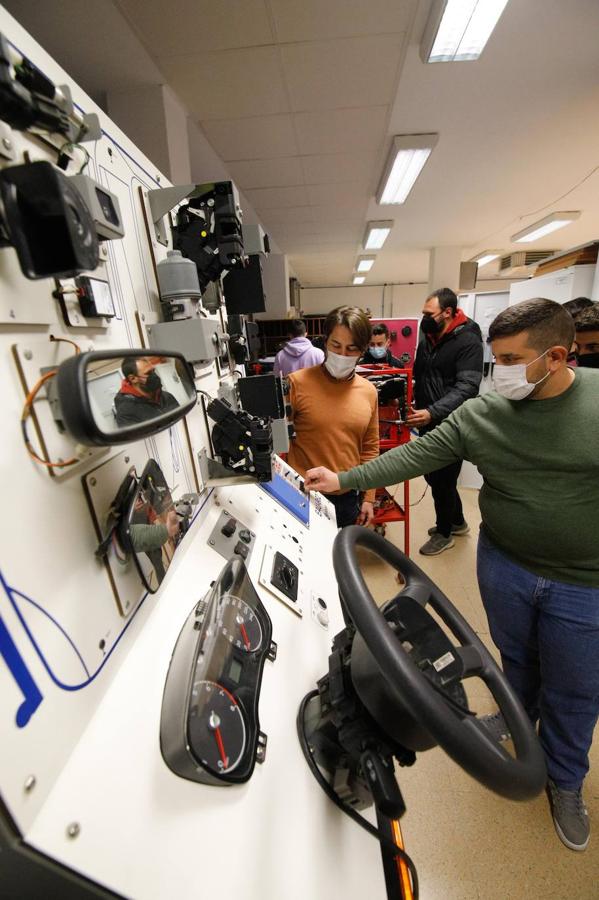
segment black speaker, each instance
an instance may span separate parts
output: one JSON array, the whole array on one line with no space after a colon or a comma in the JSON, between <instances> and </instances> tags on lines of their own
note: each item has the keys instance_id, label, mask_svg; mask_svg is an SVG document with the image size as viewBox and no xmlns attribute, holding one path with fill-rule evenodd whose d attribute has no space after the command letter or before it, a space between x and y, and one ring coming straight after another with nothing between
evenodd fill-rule
<instances>
[{"instance_id":1,"label":"black speaker","mask_svg":"<svg viewBox=\"0 0 599 900\"><path fill-rule=\"evenodd\" d=\"M72 277L84 271L95 270L99 260L99 246L95 227L90 213L81 195L63 172L48 162L41 161L7 168L0 172L0 190L4 207L5 224L10 242L15 248L23 274L29 279Z\"/></svg>"},{"instance_id":2,"label":"black speaker","mask_svg":"<svg viewBox=\"0 0 599 900\"><path fill-rule=\"evenodd\" d=\"M235 268L229 271L223 281L223 288L226 309L228 314L264 312L266 306L262 275L262 269L259 255L251 255L248 264L243 268Z\"/></svg>"}]
</instances>

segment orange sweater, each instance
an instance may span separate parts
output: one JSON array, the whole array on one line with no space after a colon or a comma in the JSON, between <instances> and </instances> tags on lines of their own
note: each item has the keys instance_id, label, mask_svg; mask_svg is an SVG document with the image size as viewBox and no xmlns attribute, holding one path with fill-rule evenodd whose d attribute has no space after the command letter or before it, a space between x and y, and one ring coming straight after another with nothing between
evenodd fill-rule
<instances>
[{"instance_id":1,"label":"orange sweater","mask_svg":"<svg viewBox=\"0 0 599 900\"><path fill-rule=\"evenodd\" d=\"M290 387L290 399L296 436L291 442L288 458L289 464L304 477L307 469L320 465L325 466L335 472L344 471L378 456L379 448L378 402L376 387L358 375L347 381L338 381L329 376L323 366L314 366L297 371L288 376ZM375 490L365 491L364 500L374 501Z\"/></svg>"}]
</instances>

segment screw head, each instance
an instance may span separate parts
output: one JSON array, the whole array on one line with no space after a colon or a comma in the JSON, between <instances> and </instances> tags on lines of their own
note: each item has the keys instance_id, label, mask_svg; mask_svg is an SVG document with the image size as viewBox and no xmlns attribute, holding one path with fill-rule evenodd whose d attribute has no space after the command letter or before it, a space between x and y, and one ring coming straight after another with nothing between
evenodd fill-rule
<instances>
[{"instance_id":1,"label":"screw head","mask_svg":"<svg viewBox=\"0 0 599 900\"><path fill-rule=\"evenodd\" d=\"M12 143L10 139L6 137L5 137L3 138L2 139L2 144L5 149L10 150L12 147Z\"/></svg>"},{"instance_id":2,"label":"screw head","mask_svg":"<svg viewBox=\"0 0 599 900\"><path fill-rule=\"evenodd\" d=\"M25 350L23 356L24 354L25 359L30 360L33 358L33 354L31 350Z\"/></svg>"},{"instance_id":3,"label":"screw head","mask_svg":"<svg viewBox=\"0 0 599 900\"><path fill-rule=\"evenodd\" d=\"M129 463L130 459L129 455L128 457L127 455L124 459L125 464L126 463Z\"/></svg>"},{"instance_id":4,"label":"screw head","mask_svg":"<svg viewBox=\"0 0 599 900\"><path fill-rule=\"evenodd\" d=\"M25 779L24 785L24 790L28 793L32 791L36 784L36 776L32 774Z\"/></svg>"},{"instance_id":5,"label":"screw head","mask_svg":"<svg viewBox=\"0 0 599 900\"><path fill-rule=\"evenodd\" d=\"M76 838L80 834L81 828L78 822L71 822L67 827L67 836L72 839Z\"/></svg>"},{"instance_id":6,"label":"screw head","mask_svg":"<svg viewBox=\"0 0 599 900\"><path fill-rule=\"evenodd\" d=\"M95 478L91 478L90 481L90 485L93 487L95 487L97 483L96 479Z\"/></svg>"}]
</instances>

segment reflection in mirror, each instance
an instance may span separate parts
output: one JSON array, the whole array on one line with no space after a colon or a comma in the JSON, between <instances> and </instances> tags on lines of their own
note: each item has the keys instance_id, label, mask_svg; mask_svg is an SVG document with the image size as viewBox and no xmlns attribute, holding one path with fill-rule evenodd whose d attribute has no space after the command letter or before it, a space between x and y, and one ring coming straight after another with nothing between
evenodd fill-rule
<instances>
[{"instance_id":1,"label":"reflection in mirror","mask_svg":"<svg viewBox=\"0 0 599 900\"><path fill-rule=\"evenodd\" d=\"M150 436L172 425L190 412L196 402L196 394L193 369L181 354L128 349L119 351L85 353L74 356L60 365L56 379L60 412L66 430L83 445L102 446L124 443Z\"/></svg>"},{"instance_id":2,"label":"reflection in mirror","mask_svg":"<svg viewBox=\"0 0 599 900\"><path fill-rule=\"evenodd\" d=\"M85 370L92 415L96 426L107 435L116 432L123 428L149 422L188 403L191 397L189 376L181 360L149 355L145 356L91 360Z\"/></svg>"},{"instance_id":3,"label":"reflection in mirror","mask_svg":"<svg viewBox=\"0 0 599 900\"><path fill-rule=\"evenodd\" d=\"M177 547L188 528L193 507L189 499L184 498L178 504L174 503L170 489L158 464L153 460L149 460L140 479L120 528L120 543L124 550L131 554L147 591L156 592L166 574Z\"/></svg>"}]
</instances>

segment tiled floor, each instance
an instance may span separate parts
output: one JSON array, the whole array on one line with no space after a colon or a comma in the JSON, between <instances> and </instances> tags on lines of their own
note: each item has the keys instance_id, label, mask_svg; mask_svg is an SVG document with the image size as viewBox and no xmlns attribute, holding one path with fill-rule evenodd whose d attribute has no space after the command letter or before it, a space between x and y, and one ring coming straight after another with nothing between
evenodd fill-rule
<instances>
[{"instance_id":1,"label":"tiled floor","mask_svg":"<svg viewBox=\"0 0 599 900\"><path fill-rule=\"evenodd\" d=\"M591 754L591 771L585 783L585 797L594 831L586 853L575 853L564 847L555 834L545 794L528 803L514 803L494 795L466 774L438 748L420 754L413 768L399 770L399 780L408 810L401 823L407 848L418 868L421 900L591 900L599 900L599 727ZM417 552L427 538L426 529L435 522L430 490L419 504L411 509L411 557L432 577L476 630L483 641L494 651L476 583L475 566L476 542L479 520L477 490L461 490L466 519L472 527L469 535L455 538L455 547L437 557L425 558ZM397 586L391 570L363 554L363 571L373 594L380 603L397 593ZM469 694L473 707L483 713L496 708L482 684L474 682ZM403 524L389 525L386 537L403 549ZM412 482L412 502L417 501L426 486L422 478Z\"/></svg>"}]
</instances>

